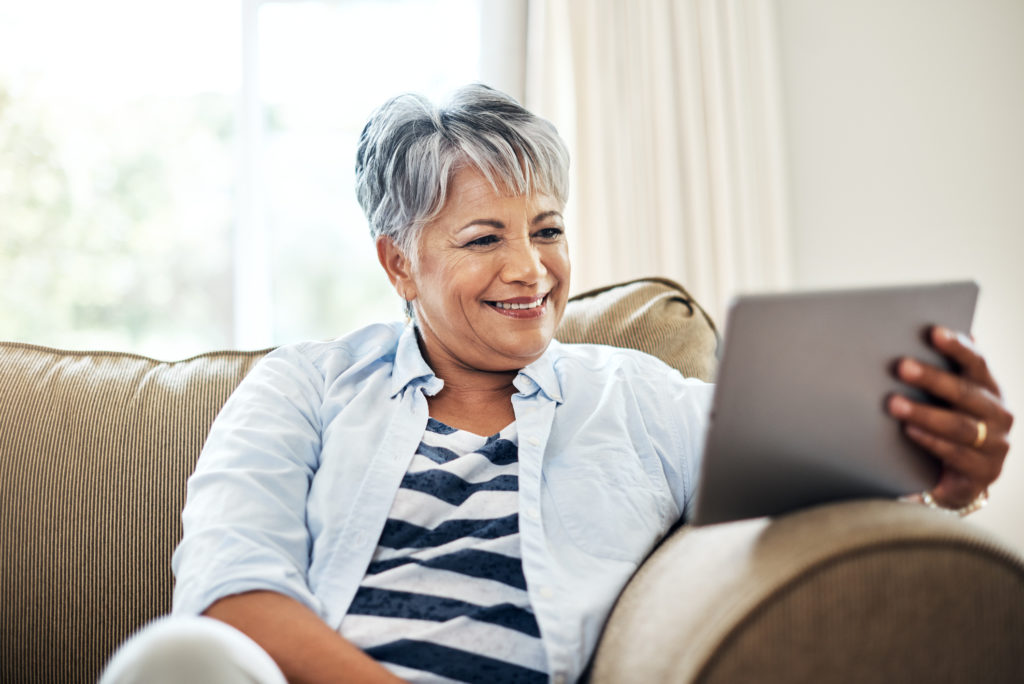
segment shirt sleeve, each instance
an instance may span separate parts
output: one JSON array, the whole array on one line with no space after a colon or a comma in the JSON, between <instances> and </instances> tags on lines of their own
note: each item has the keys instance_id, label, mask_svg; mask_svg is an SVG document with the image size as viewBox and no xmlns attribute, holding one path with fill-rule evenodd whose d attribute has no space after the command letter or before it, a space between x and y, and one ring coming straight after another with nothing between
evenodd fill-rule
<instances>
[{"instance_id":1,"label":"shirt sleeve","mask_svg":"<svg viewBox=\"0 0 1024 684\"><path fill-rule=\"evenodd\" d=\"M247 591L268 590L290 596L321 615L322 607L308 586L307 577L311 545L305 511L307 495L319 461L321 438L320 412L324 378L298 347L277 349L259 362L238 387L215 420L187 488L186 502L182 515L184 534L171 562L176 578L173 600L174 614L199 614L219 598Z\"/></svg>"},{"instance_id":2,"label":"shirt sleeve","mask_svg":"<svg viewBox=\"0 0 1024 684\"><path fill-rule=\"evenodd\" d=\"M678 437L682 443L682 449L686 455L684 476L686 492L682 518L685 522L692 515L696 492L698 486L715 385L693 378L683 378L674 403L677 412L675 424L681 433Z\"/></svg>"},{"instance_id":3,"label":"shirt sleeve","mask_svg":"<svg viewBox=\"0 0 1024 684\"><path fill-rule=\"evenodd\" d=\"M659 362L660 367L641 375L639 394L647 398L649 403L645 412L649 417L646 423L657 448L667 483L683 520L690 518L696 492L715 385L695 378L684 378L678 371Z\"/></svg>"}]
</instances>

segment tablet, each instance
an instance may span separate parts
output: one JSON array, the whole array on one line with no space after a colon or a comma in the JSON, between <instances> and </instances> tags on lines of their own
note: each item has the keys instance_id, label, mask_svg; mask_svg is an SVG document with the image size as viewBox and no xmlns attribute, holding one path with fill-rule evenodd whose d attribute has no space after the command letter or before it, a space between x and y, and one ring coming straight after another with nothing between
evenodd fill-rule
<instances>
[{"instance_id":1,"label":"tablet","mask_svg":"<svg viewBox=\"0 0 1024 684\"><path fill-rule=\"evenodd\" d=\"M979 288L973 281L935 284L737 297L729 309L720 364L692 521L698 525L783 513L811 505L851 498L896 497L933 488L939 473L939 463L903 434L900 424L886 413L885 401L892 392L901 392L917 400L930 401L925 395L894 379L894 363L904 355L946 368L950 366L927 342L928 330L938 324L969 333Z\"/></svg>"}]
</instances>

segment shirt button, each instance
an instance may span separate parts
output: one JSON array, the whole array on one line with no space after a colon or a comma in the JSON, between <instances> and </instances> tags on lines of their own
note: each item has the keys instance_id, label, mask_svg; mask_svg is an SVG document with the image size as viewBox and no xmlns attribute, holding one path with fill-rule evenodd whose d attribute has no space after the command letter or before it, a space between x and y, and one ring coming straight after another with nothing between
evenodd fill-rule
<instances>
[{"instance_id":1,"label":"shirt button","mask_svg":"<svg viewBox=\"0 0 1024 684\"><path fill-rule=\"evenodd\" d=\"M552 588L548 586L544 586L540 588L540 594L543 598L548 599L552 598L554 596L554 592Z\"/></svg>"},{"instance_id":2,"label":"shirt button","mask_svg":"<svg viewBox=\"0 0 1024 684\"><path fill-rule=\"evenodd\" d=\"M532 436L527 439L527 442L531 445L535 447L539 446L540 443L539 440L535 437Z\"/></svg>"},{"instance_id":3,"label":"shirt button","mask_svg":"<svg viewBox=\"0 0 1024 684\"><path fill-rule=\"evenodd\" d=\"M566 675L563 673L554 673L553 680L554 684L565 684L566 680Z\"/></svg>"},{"instance_id":4,"label":"shirt button","mask_svg":"<svg viewBox=\"0 0 1024 684\"><path fill-rule=\"evenodd\" d=\"M363 547L367 543L368 537L367 533L363 530L358 530L353 534L352 539L352 544L354 548L359 548Z\"/></svg>"},{"instance_id":5,"label":"shirt button","mask_svg":"<svg viewBox=\"0 0 1024 684\"><path fill-rule=\"evenodd\" d=\"M527 516L531 519L535 520L539 519L540 515L540 510L536 507L529 507L526 511Z\"/></svg>"}]
</instances>

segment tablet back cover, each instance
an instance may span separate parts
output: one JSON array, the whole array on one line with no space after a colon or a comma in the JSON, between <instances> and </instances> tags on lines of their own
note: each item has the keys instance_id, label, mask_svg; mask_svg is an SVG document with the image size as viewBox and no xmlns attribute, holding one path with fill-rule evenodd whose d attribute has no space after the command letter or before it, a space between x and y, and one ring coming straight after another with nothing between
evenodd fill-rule
<instances>
[{"instance_id":1,"label":"tablet back cover","mask_svg":"<svg viewBox=\"0 0 1024 684\"><path fill-rule=\"evenodd\" d=\"M949 364L927 343L927 332L935 324L969 332L979 287L973 281L883 288L747 296L738 298L730 308L693 522L703 524L782 513L815 504L850 498L899 496L932 488L938 477L938 462L903 435L900 424L886 413L885 400L893 391L921 400L928 398L894 379L894 362L904 355L947 368Z\"/></svg>"}]
</instances>

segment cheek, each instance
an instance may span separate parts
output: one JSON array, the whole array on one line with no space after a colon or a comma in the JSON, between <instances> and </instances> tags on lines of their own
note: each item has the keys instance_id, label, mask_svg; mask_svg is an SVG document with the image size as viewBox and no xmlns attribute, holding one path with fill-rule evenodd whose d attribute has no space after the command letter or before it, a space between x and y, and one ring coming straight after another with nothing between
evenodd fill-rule
<instances>
[{"instance_id":1,"label":"cheek","mask_svg":"<svg viewBox=\"0 0 1024 684\"><path fill-rule=\"evenodd\" d=\"M546 261L546 267L564 281L568 279L571 271L568 249L568 245L563 241L557 245L553 245Z\"/></svg>"},{"instance_id":2,"label":"cheek","mask_svg":"<svg viewBox=\"0 0 1024 684\"><path fill-rule=\"evenodd\" d=\"M429 287L435 298L447 303L443 305L452 314L459 310L468 310L474 307L489 288L494 274L493 259L485 255L463 255L459 254L446 259L432 272Z\"/></svg>"},{"instance_id":3,"label":"cheek","mask_svg":"<svg viewBox=\"0 0 1024 684\"><path fill-rule=\"evenodd\" d=\"M500 269L500 262L497 255L479 254L474 254L453 261L444 285L449 288L456 284L463 290L462 295L473 296L488 288L495 275Z\"/></svg>"},{"instance_id":4,"label":"cheek","mask_svg":"<svg viewBox=\"0 0 1024 684\"><path fill-rule=\"evenodd\" d=\"M441 294L447 295L453 284L457 283L463 280L466 274L472 267L471 260L467 260L464 255L456 253L449 253L439 255L435 254L428 258L421 258L418 279L421 283L429 283L429 287Z\"/></svg>"}]
</instances>

